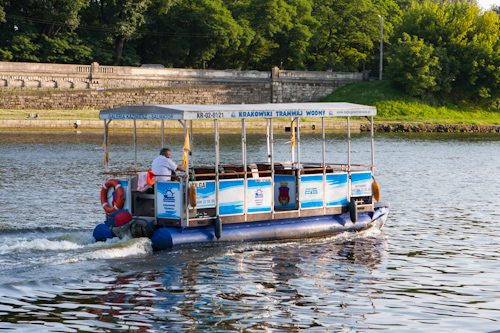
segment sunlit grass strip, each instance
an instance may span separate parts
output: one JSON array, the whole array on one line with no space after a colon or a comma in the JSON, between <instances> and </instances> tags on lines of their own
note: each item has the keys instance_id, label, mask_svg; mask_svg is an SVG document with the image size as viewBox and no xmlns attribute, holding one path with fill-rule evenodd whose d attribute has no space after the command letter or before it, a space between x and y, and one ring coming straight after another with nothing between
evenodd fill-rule
<instances>
[{"instance_id":1,"label":"sunlit grass strip","mask_svg":"<svg viewBox=\"0 0 500 333\"><path fill-rule=\"evenodd\" d=\"M396 89L390 86L389 82L384 82L376 81L374 82L366 82L356 83L343 87L326 97L323 101L334 102L349 102L376 106L378 111L376 121L385 122L419 123L436 124L500 124L500 112L495 110L485 110L477 106L471 105L461 101L456 101L434 100L430 103L418 99L407 95L403 92Z\"/></svg>"}]
</instances>

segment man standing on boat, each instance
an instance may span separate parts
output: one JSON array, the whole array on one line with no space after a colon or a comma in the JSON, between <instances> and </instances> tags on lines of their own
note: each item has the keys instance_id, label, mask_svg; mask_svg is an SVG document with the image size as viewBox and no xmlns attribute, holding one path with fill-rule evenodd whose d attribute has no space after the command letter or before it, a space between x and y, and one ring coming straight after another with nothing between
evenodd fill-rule
<instances>
[{"instance_id":1,"label":"man standing on boat","mask_svg":"<svg viewBox=\"0 0 500 333\"><path fill-rule=\"evenodd\" d=\"M158 157L153 160L152 167L152 171L155 175L159 175L156 177L156 181L170 181L171 179L172 172L177 170L185 172L185 168L183 166L175 164L170 158L170 148L162 148Z\"/></svg>"}]
</instances>

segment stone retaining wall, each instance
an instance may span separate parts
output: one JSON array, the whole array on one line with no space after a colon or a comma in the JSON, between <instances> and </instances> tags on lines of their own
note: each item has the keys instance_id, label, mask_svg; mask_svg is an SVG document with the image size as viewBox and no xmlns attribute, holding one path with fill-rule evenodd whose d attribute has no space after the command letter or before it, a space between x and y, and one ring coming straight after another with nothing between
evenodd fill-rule
<instances>
[{"instance_id":1,"label":"stone retaining wall","mask_svg":"<svg viewBox=\"0 0 500 333\"><path fill-rule=\"evenodd\" d=\"M263 103L269 103L271 99L271 92L268 84L241 84L237 85L219 85L184 87L170 87L119 89L87 90L60 90L38 91L0 92L0 108L14 110L18 109L45 110L105 109L127 105L154 104L239 104L243 102L248 104Z\"/></svg>"},{"instance_id":2,"label":"stone retaining wall","mask_svg":"<svg viewBox=\"0 0 500 333\"><path fill-rule=\"evenodd\" d=\"M247 95L240 95L237 103L254 103L305 102L318 101L342 86L367 79L367 73L344 73L293 71L281 70L275 66L270 72L260 71L205 70L167 68L150 68L118 66L102 66L97 63L90 65L67 65L39 63L0 62L0 91L50 90L48 91L74 90L91 92L97 90L131 89L143 87L168 88L191 87L212 85L223 86L257 86L268 90L259 96L258 102L252 102ZM79 106L78 99L68 108L85 108L86 104ZM55 104L43 102L37 109L42 109ZM211 104L220 103L217 99L205 102ZM224 89L218 96L225 94ZM96 108L105 108L96 104ZM6 107L0 104L0 109ZM253 95L250 99L256 99Z\"/></svg>"}]
</instances>

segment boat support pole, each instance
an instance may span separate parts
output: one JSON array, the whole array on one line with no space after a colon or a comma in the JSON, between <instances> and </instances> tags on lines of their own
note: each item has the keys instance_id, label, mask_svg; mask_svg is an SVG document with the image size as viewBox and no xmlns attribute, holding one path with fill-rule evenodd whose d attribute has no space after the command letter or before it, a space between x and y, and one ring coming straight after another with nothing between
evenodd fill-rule
<instances>
[{"instance_id":1,"label":"boat support pole","mask_svg":"<svg viewBox=\"0 0 500 333\"><path fill-rule=\"evenodd\" d=\"M162 143L161 146L162 150L164 147L164 121L162 118L161 125L161 139Z\"/></svg>"},{"instance_id":2,"label":"boat support pole","mask_svg":"<svg viewBox=\"0 0 500 333\"><path fill-rule=\"evenodd\" d=\"M271 196L271 207L272 219L274 219L275 210L274 207L275 206L274 201L274 193L275 185L274 181L275 177L274 158L274 140L273 135L274 137L273 126L273 118L270 118L270 138L271 154L270 159L272 175L271 184L272 195Z\"/></svg>"},{"instance_id":3,"label":"boat support pole","mask_svg":"<svg viewBox=\"0 0 500 333\"><path fill-rule=\"evenodd\" d=\"M190 157L191 163L191 167L194 171L194 162L193 145L193 135L192 131L193 129L192 125L192 121L191 119L189 123L190 131L189 137L190 143L190 150L189 154L191 158ZM189 176L189 171L187 175Z\"/></svg>"},{"instance_id":4,"label":"boat support pole","mask_svg":"<svg viewBox=\"0 0 500 333\"><path fill-rule=\"evenodd\" d=\"M219 140L218 123L218 119L214 119L215 144L215 171L216 177L215 181L216 185L215 187L216 193L216 209L215 230L215 235L217 239L220 239L222 231L222 224L220 220L219 211Z\"/></svg>"},{"instance_id":5,"label":"boat support pole","mask_svg":"<svg viewBox=\"0 0 500 333\"><path fill-rule=\"evenodd\" d=\"M370 123L371 141L371 165L372 165L371 169L372 173L372 178L374 174L374 165L375 161L374 150L374 131L373 116L371 116L370 119Z\"/></svg>"},{"instance_id":6,"label":"boat support pole","mask_svg":"<svg viewBox=\"0 0 500 333\"><path fill-rule=\"evenodd\" d=\"M188 177L187 177L182 179L182 181L181 185L184 189L184 193L185 199L184 197L185 207L185 225L183 226L189 226L189 181ZM181 122L184 128L184 139L187 135L187 120L184 120L183 124L182 122ZM188 176L189 174L189 170L187 170L186 175ZM189 165L189 159L188 161L187 168Z\"/></svg>"},{"instance_id":7,"label":"boat support pole","mask_svg":"<svg viewBox=\"0 0 500 333\"><path fill-rule=\"evenodd\" d=\"M267 162L270 163L271 161L270 143L270 129L269 125L270 119L266 119L266 134L267 152Z\"/></svg>"},{"instance_id":8,"label":"boat support pole","mask_svg":"<svg viewBox=\"0 0 500 333\"><path fill-rule=\"evenodd\" d=\"M350 118L348 115L347 120L347 139L348 147L347 145L348 163L348 169L349 175L350 177L351 165L351 142L350 123Z\"/></svg>"},{"instance_id":9,"label":"boat support pole","mask_svg":"<svg viewBox=\"0 0 500 333\"><path fill-rule=\"evenodd\" d=\"M295 161L295 126L294 119L292 116L291 121L291 141L292 143L291 156L292 168Z\"/></svg>"},{"instance_id":10,"label":"boat support pole","mask_svg":"<svg viewBox=\"0 0 500 333\"><path fill-rule=\"evenodd\" d=\"M325 126L325 120L323 116L322 118L322 155L323 161L322 159L323 173L323 214L326 214L326 158L326 154L325 149L326 151Z\"/></svg>"},{"instance_id":11,"label":"boat support pole","mask_svg":"<svg viewBox=\"0 0 500 333\"><path fill-rule=\"evenodd\" d=\"M297 146L297 169L296 167L297 173L297 191L299 200L298 201L299 216L300 218L301 202L300 194L301 188L301 169L300 162L301 164L300 155L300 121L298 117L296 118L297 130L296 144Z\"/></svg>"},{"instance_id":12,"label":"boat support pole","mask_svg":"<svg viewBox=\"0 0 500 333\"><path fill-rule=\"evenodd\" d=\"M351 117L347 116L347 140L348 146L347 144L348 163L347 168L348 166L348 193L349 203L351 200L351 196L352 192L351 187L351 161L350 156L351 146L351 142L350 123L350 118Z\"/></svg>"},{"instance_id":13,"label":"boat support pole","mask_svg":"<svg viewBox=\"0 0 500 333\"><path fill-rule=\"evenodd\" d=\"M134 163L135 171L137 171L137 138L136 125L136 121L135 118L133 122L134 126Z\"/></svg>"},{"instance_id":14,"label":"boat support pole","mask_svg":"<svg viewBox=\"0 0 500 333\"><path fill-rule=\"evenodd\" d=\"M104 120L104 159L105 169L107 173L108 171L109 151L109 144L108 140L109 130L109 125L111 121L111 119L108 121Z\"/></svg>"},{"instance_id":15,"label":"boat support pole","mask_svg":"<svg viewBox=\"0 0 500 333\"><path fill-rule=\"evenodd\" d=\"M247 166L246 145L246 123L244 117L242 120L241 129L242 151L242 162L245 173L244 176L244 207L243 205L244 211L244 217L245 223L247 220L247 181L248 183Z\"/></svg>"}]
</instances>

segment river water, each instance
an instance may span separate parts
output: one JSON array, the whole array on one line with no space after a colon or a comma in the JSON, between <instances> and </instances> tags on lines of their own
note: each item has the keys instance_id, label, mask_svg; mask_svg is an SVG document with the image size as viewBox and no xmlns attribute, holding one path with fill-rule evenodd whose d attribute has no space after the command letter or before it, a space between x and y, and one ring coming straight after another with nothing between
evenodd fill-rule
<instances>
[{"instance_id":1,"label":"river water","mask_svg":"<svg viewBox=\"0 0 500 333\"><path fill-rule=\"evenodd\" d=\"M27 132L1 131L0 139L0 330L18 332L151 332L175 331L260 332L394 331L489 332L500 329L500 202L498 193L500 182L500 136L484 134L376 134L376 179L380 186L382 201L392 204L389 218L384 229L308 240L236 244L223 246L152 252L148 239L133 239L96 243L91 236L93 228L105 218L98 198L103 179L102 133L93 132ZM133 135L123 132L111 132L110 166L123 169L134 168ZM160 136L151 132L138 132L138 168L147 169L161 147ZM301 161L321 162L321 133L301 133ZM327 133L327 162L347 163L345 134ZM240 162L241 150L240 134L221 133L222 162ZM213 163L211 133L195 133L193 149L196 163ZM370 163L369 135L354 134L352 163ZM264 134L248 134L248 160L264 161L266 154ZM276 161L290 160L289 134L277 133L275 143ZM175 131L165 137L174 159L180 163L183 137Z\"/></svg>"}]
</instances>

